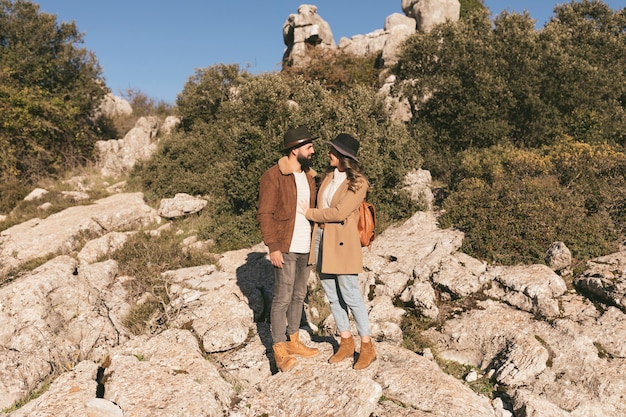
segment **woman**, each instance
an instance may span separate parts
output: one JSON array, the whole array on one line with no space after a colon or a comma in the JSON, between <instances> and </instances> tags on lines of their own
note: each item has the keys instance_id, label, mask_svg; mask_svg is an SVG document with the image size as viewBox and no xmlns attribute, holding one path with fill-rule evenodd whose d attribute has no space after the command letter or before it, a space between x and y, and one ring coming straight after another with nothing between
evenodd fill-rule
<instances>
[{"instance_id":1,"label":"woman","mask_svg":"<svg viewBox=\"0 0 626 417\"><path fill-rule=\"evenodd\" d=\"M359 205L365 198L369 185L357 158L359 142L349 134L342 133L329 142L330 148L329 152L330 166L320 185L317 200L317 208L301 208L307 219L312 220L314 224L311 252L309 261L316 264L323 288L329 300L331 310L341 337L339 349L329 360L330 363L336 363L347 358L354 357L355 345L350 328L348 308L352 313L361 342L361 351L353 369L365 369L377 358L370 335L369 322L364 300L359 287L358 273L362 272L362 251L357 226Z\"/></svg>"}]
</instances>

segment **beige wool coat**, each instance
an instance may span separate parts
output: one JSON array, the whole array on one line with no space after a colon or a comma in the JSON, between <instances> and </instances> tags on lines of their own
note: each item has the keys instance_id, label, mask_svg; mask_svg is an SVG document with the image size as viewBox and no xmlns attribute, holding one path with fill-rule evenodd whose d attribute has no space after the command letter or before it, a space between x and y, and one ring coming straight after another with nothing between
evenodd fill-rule
<instances>
[{"instance_id":1,"label":"beige wool coat","mask_svg":"<svg viewBox=\"0 0 626 417\"><path fill-rule=\"evenodd\" d=\"M329 186L333 176L332 171L324 177L319 188L316 208L308 209L305 216L314 222L312 242L309 261L312 265L316 263L315 254L315 242L319 225L324 223L323 245L321 249L323 254L322 259L321 272L329 274L357 274L363 272L362 257L362 251L357 226L359 215L358 210L360 203L364 200L369 187L367 180L364 178L359 182L357 191L348 191L348 180L344 181L338 188L333 197L329 208L322 208L322 200L325 190Z\"/></svg>"}]
</instances>

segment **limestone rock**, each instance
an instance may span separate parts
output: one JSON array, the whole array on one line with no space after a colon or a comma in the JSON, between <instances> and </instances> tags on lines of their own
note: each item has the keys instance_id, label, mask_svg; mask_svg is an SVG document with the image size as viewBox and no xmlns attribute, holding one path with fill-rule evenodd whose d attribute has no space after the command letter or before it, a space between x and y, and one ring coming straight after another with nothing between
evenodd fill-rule
<instances>
[{"instance_id":1,"label":"limestone rock","mask_svg":"<svg viewBox=\"0 0 626 417\"><path fill-rule=\"evenodd\" d=\"M283 415L288 416L321 415L333 415L369 417L374 411L382 393L382 387L367 374L352 370L346 360L335 367L323 360L317 361L313 359L298 359L299 365L288 373L281 372L273 375L250 389L245 390L239 394L240 400L234 410L237 416Z\"/></svg>"},{"instance_id":2,"label":"limestone rock","mask_svg":"<svg viewBox=\"0 0 626 417\"><path fill-rule=\"evenodd\" d=\"M574 283L576 287L583 291L594 295L626 312L626 251L618 252L617 253L597 258L587 262L587 267L580 278L576 279Z\"/></svg>"},{"instance_id":3,"label":"limestone rock","mask_svg":"<svg viewBox=\"0 0 626 417\"><path fill-rule=\"evenodd\" d=\"M385 80L382 87L378 90L378 95L383 97L388 111L391 115L392 120L399 122L408 122L412 117L411 107L408 99L396 97L392 94L392 90L396 82L396 75L390 75Z\"/></svg>"},{"instance_id":4,"label":"limestone rock","mask_svg":"<svg viewBox=\"0 0 626 417\"><path fill-rule=\"evenodd\" d=\"M63 374L52 383L49 389L45 391L42 395L10 414L11 417L56 416L89 416L108 417L121 416L121 414L89 414L89 410L103 409L92 402L96 399L97 384L96 380L98 365L90 361L82 361L72 370ZM4 399L0 399L0 402L5 403ZM112 409L119 407L106 407Z\"/></svg>"},{"instance_id":5,"label":"limestone rock","mask_svg":"<svg viewBox=\"0 0 626 417\"><path fill-rule=\"evenodd\" d=\"M175 129L180 123L180 118L176 116L167 116L164 121L160 128L159 132L164 135L168 135L172 134Z\"/></svg>"},{"instance_id":6,"label":"limestone rock","mask_svg":"<svg viewBox=\"0 0 626 417\"><path fill-rule=\"evenodd\" d=\"M172 416L177 415L200 416L212 416L225 415L234 394L234 388L222 378L214 365L203 357L197 340L190 331L172 329L154 337L140 336L122 345L111 353L111 365L106 368L104 376L107 381L104 392L104 398L118 405L126 416Z\"/></svg>"},{"instance_id":7,"label":"limestone rock","mask_svg":"<svg viewBox=\"0 0 626 417\"><path fill-rule=\"evenodd\" d=\"M129 102L125 99L115 95L108 93L103 99L99 107L99 111L105 116L110 118L118 116L128 115L132 114L133 109Z\"/></svg>"},{"instance_id":8,"label":"limestone rock","mask_svg":"<svg viewBox=\"0 0 626 417\"><path fill-rule=\"evenodd\" d=\"M196 213L202 210L207 204L207 200L195 197L185 193L178 193L172 198L166 198L161 200L158 210L158 214L163 217L170 219Z\"/></svg>"},{"instance_id":9,"label":"limestone rock","mask_svg":"<svg viewBox=\"0 0 626 417\"><path fill-rule=\"evenodd\" d=\"M98 200L94 204L71 207L42 219L35 218L21 224L16 225L0 232L0 276L10 270L30 260L62 253L68 253L74 250L79 243L77 237L82 233L90 233L98 235L117 230L149 225L160 222L160 218L153 209L145 204L142 193L130 193L126 194L118 194Z\"/></svg>"},{"instance_id":10,"label":"limestone rock","mask_svg":"<svg viewBox=\"0 0 626 417\"><path fill-rule=\"evenodd\" d=\"M378 343L378 355L380 363L376 372L375 380L384 387L385 396L401 403L407 408L413 409L422 415L455 416L480 416L484 417L497 416L487 397L478 396L462 382L446 374L439 372L436 364L408 350Z\"/></svg>"},{"instance_id":11,"label":"limestone rock","mask_svg":"<svg viewBox=\"0 0 626 417\"><path fill-rule=\"evenodd\" d=\"M149 159L156 149L157 143L157 135L160 124L159 120L156 116L140 117L132 129L127 133L123 139L100 141L96 141L96 148L98 152L98 161L97 165L103 176L116 176L131 169L136 162Z\"/></svg>"},{"instance_id":12,"label":"limestone rock","mask_svg":"<svg viewBox=\"0 0 626 417\"><path fill-rule=\"evenodd\" d=\"M450 255L442 260L441 265L438 271L432 275L432 281L438 287L452 294L456 298L465 297L478 292L482 290L484 286L491 282L489 275L484 273L488 270L486 262L480 261L461 252L457 252Z\"/></svg>"},{"instance_id":13,"label":"limestone rock","mask_svg":"<svg viewBox=\"0 0 626 417\"><path fill-rule=\"evenodd\" d=\"M434 200L434 196L432 192L432 178L429 171L421 169L413 169L406 174L404 181L404 185L403 189L407 191L413 200L422 204L424 212L433 209Z\"/></svg>"},{"instance_id":14,"label":"limestone rock","mask_svg":"<svg viewBox=\"0 0 626 417\"><path fill-rule=\"evenodd\" d=\"M522 265L510 267L495 268L496 274L494 281L500 285L491 288L487 293L523 310L546 317L556 317L560 315L560 310L557 297L565 293L567 289L564 280L545 265Z\"/></svg>"},{"instance_id":15,"label":"limestone rock","mask_svg":"<svg viewBox=\"0 0 626 417\"><path fill-rule=\"evenodd\" d=\"M417 22L417 29L426 33L430 32L435 25L449 21L458 21L460 17L460 2L457 0L402 0L402 9L408 17L413 17Z\"/></svg>"},{"instance_id":16,"label":"limestone rock","mask_svg":"<svg viewBox=\"0 0 626 417\"><path fill-rule=\"evenodd\" d=\"M402 15L398 13L394 13L386 18L384 26L385 32L388 33L387 39L382 48L382 61L386 67L390 67L396 64L398 60L398 55L402 44L407 38L415 33L417 29L416 20L410 17Z\"/></svg>"},{"instance_id":17,"label":"limestone rock","mask_svg":"<svg viewBox=\"0 0 626 417\"><path fill-rule=\"evenodd\" d=\"M170 295L171 301L169 309L176 314L172 325L183 327L185 323L189 323L202 342L203 349L208 353L225 351L242 345L246 340L253 321L253 312L248 308L245 298L232 274L218 270L213 265L180 269L163 274L171 284Z\"/></svg>"},{"instance_id":18,"label":"limestone rock","mask_svg":"<svg viewBox=\"0 0 626 417\"><path fill-rule=\"evenodd\" d=\"M36 200L41 198L45 195L49 193L49 191L41 188L36 188L30 192L23 200L26 201L31 201Z\"/></svg>"},{"instance_id":19,"label":"limestone rock","mask_svg":"<svg viewBox=\"0 0 626 417\"><path fill-rule=\"evenodd\" d=\"M116 232L114 231L103 236L89 241L85 245L77 255L78 259L82 266L96 262L98 259L109 255L116 250L121 248L129 237L130 233L122 232Z\"/></svg>"},{"instance_id":20,"label":"limestone rock","mask_svg":"<svg viewBox=\"0 0 626 417\"><path fill-rule=\"evenodd\" d=\"M103 298L83 275L76 273L76 261L68 256L60 256L44 264L27 275L0 288L0 353L0 393L0 407L5 409L44 380L51 371L51 366L71 366L73 358L81 357L97 360L105 356L106 351L120 342L120 335L111 322Z\"/></svg>"},{"instance_id":21,"label":"limestone rock","mask_svg":"<svg viewBox=\"0 0 626 417\"><path fill-rule=\"evenodd\" d=\"M305 4L298 6L297 14L290 14L283 25L283 39L286 46L283 56L283 62L287 62L292 66L299 66L308 63L307 51L307 45L315 46L319 48L336 48L330 25L317 14L317 6Z\"/></svg>"},{"instance_id":22,"label":"limestone rock","mask_svg":"<svg viewBox=\"0 0 626 417\"><path fill-rule=\"evenodd\" d=\"M570 251L567 247L564 242L553 242L550 246L545 255L545 261L547 265L555 271L560 271L565 269L571 266L572 260L572 255Z\"/></svg>"}]
</instances>

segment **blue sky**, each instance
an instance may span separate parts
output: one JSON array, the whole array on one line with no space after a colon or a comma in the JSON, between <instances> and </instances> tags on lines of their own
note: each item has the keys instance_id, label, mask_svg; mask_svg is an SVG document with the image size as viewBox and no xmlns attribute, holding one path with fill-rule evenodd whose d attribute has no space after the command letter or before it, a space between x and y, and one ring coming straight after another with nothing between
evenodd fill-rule
<instances>
[{"instance_id":1,"label":"blue sky","mask_svg":"<svg viewBox=\"0 0 626 417\"><path fill-rule=\"evenodd\" d=\"M296 13L300 4L312 4L318 6L318 14L329 23L336 43L342 38L371 32L383 28L386 17L393 13L402 13L401 0L273 0L269 1L251 0L228 1L210 0L180 0L176 2L153 0L110 0L100 1L76 0L30 0L40 5L40 11L56 15L59 21L75 22L80 32L84 34L84 47L94 52L101 66L108 87L117 95L130 88L138 90L155 99L173 103L187 81L198 69L220 63L237 64L254 74L280 70L280 63L285 47L282 37L282 26L290 14ZM528 12L540 28L551 17L556 4L570 2L565 0L483 0L494 16L505 10L512 12ZM626 7L626 0L604 0L614 10Z\"/></svg>"}]
</instances>

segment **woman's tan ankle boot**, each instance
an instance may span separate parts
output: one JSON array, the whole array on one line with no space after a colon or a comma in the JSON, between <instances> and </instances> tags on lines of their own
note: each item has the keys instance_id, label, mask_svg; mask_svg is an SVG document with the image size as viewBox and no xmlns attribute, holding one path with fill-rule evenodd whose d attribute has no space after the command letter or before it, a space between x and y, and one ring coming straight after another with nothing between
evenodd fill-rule
<instances>
[{"instance_id":1,"label":"woman's tan ankle boot","mask_svg":"<svg viewBox=\"0 0 626 417\"><path fill-rule=\"evenodd\" d=\"M354 369L358 369L356 370L367 368L376 358L376 352L373 345L371 340L368 342L361 342L361 348L360 353L357 361L354 366Z\"/></svg>"}]
</instances>

